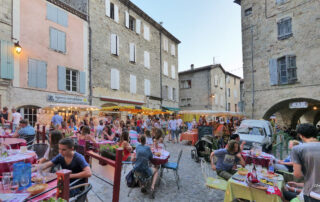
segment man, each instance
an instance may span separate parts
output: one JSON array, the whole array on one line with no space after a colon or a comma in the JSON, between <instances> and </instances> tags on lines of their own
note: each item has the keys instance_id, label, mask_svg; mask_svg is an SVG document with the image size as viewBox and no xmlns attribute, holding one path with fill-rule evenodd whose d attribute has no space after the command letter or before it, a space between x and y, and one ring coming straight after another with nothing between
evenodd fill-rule
<instances>
[{"instance_id":1,"label":"man","mask_svg":"<svg viewBox=\"0 0 320 202\"><path fill-rule=\"evenodd\" d=\"M177 142L179 142L179 136L182 131L183 123L183 121L180 116L177 116L176 121L177 119L177 129L176 134Z\"/></svg>"},{"instance_id":2,"label":"man","mask_svg":"<svg viewBox=\"0 0 320 202\"><path fill-rule=\"evenodd\" d=\"M62 168L62 169L66 169L71 170L70 178L70 182L72 182L77 179L84 179L77 183L79 184L84 183L85 183L85 179L83 178L87 178L91 177L92 173L90 168L88 164L82 155L74 151L74 141L70 138L66 138L59 141L59 154L50 161L47 162L43 164L42 169L44 170L50 167L52 167L58 164L60 164ZM78 190L75 191L70 193L71 197L75 195L80 191Z\"/></svg>"},{"instance_id":3,"label":"man","mask_svg":"<svg viewBox=\"0 0 320 202\"><path fill-rule=\"evenodd\" d=\"M16 128L18 127L19 123L22 119L22 117L20 113L16 111L16 110L13 106L12 111L12 117L13 129L12 127L13 131L11 132L15 132Z\"/></svg>"},{"instance_id":4,"label":"man","mask_svg":"<svg viewBox=\"0 0 320 202\"><path fill-rule=\"evenodd\" d=\"M136 130L136 127L135 126L131 126L131 129L129 131L130 143L136 145L139 143L138 140L138 136L139 136Z\"/></svg>"},{"instance_id":5,"label":"man","mask_svg":"<svg viewBox=\"0 0 320 202\"><path fill-rule=\"evenodd\" d=\"M155 118L154 127L160 129L161 128L160 124L159 119L158 117Z\"/></svg>"},{"instance_id":6,"label":"man","mask_svg":"<svg viewBox=\"0 0 320 202\"><path fill-rule=\"evenodd\" d=\"M169 141L171 141L172 140L174 144L175 142L175 136L177 128L177 122L172 115L170 122L169 120L168 128L170 132L169 135Z\"/></svg>"},{"instance_id":7,"label":"man","mask_svg":"<svg viewBox=\"0 0 320 202\"><path fill-rule=\"evenodd\" d=\"M33 144L33 142L35 135L35 130L31 125L30 127L29 122L27 119L24 119L20 120L20 125L15 132L13 136L14 137L19 137L25 139L27 142L28 146Z\"/></svg>"},{"instance_id":8,"label":"man","mask_svg":"<svg viewBox=\"0 0 320 202\"><path fill-rule=\"evenodd\" d=\"M293 173L296 178L304 177L304 190L303 188L304 200L306 202L311 202L320 201L311 197L309 193L315 192L319 194L320 192L320 174L319 170L320 166L320 159L319 155L320 151L320 144L317 140L317 129L311 124L304 123L300 125L297 130L297 132L303 142L303 144L293 147L291 154L291 156L293 163Z\"/></svg>"},{"instance_id":9,"label":"man","mask_svg":"<svg viewBox=\"0 0 320 202\"><path fill-rule=\"evenodd\" d=\"M62 116L59 115L57 110L56 112L55 110L54 115L51 120L51 122L53 125L54 126L60 125L61 127L62 121L63 123L63 119Z\"/></svg>"},{"instance_id":10,"label":"man","mask_svg":"<svg viewBox=\"0 0 320 202\"><path fill-rule=\"evenodd\" d=\"M242 157L239 151L240 151L239 144L236 140L232 140L228 142L228 147L227 149L225 148L217 150L211 153L210 157L212 170L216 170L216 171L218 175L226 180L229 180L237 171L232 168L238 163L240 163L243 167L245 166L245 162ZM216 155L217 159L216 166L214 163L213 157Z\"/></svg>"}]
</instances>

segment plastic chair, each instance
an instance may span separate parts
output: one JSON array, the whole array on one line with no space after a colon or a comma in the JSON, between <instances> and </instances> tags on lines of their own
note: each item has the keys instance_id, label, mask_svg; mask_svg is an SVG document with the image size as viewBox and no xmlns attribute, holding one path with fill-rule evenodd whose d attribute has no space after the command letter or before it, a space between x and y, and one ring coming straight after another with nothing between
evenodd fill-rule
<instances>
[{"instance_id":1,"label":"plastic chair","mask_svg":"<svg viewBox=\"0 0 320 202\"><path fill-rule=\"evenodd\" d=\"M179 186L179 179L180 181L178 173L179 164L182 154L182 150L180 150L178 157L177 163L173 162L169 162L163 165L162 168L163 169L170 169L174 171L176 182L179 190L180 187Z\"/></svg>"},{"instance_id":2,"label":"plastic chair","mask_svg":"<svg viewBox=\"0 0 320 202\"><path fill-rule=\"evenodd\" d=\"M207 163L204 159L201 159L201 163L200 161L202 173L204 177L205 181L205 184L208 188L221 190L224 191L227 189L227 181L226 181L223 179L218 179L213 177L209 177L210 168L209 167Z\"/></svg>"},{"instance_id":3,"label":"plastic chair","mask_svg":"<svg viewBox=\"0 0 320 202\"><path fill-rule=\"evenodd\" d=\"M38 159L41 159L44 155L48 148L48 145L43 143L37 143L39 144L35 144L28 146L28 149L31 150L35 151L36 155L37 153Z\"/></svg>"},{"instance_id":4,"label":"plastic chair","mask_svg":"<svg viewBox=\"0 0 320 202\"><path fill-rule=\"evenodd\" d=\"M84 190L80 192L80 193L73 197L69 199L69 202L85 202L87 200L87 196L88 192L92 189L92 185L88 183L84 183L84 184L77 185L69 188L71 189L69 190L77 189L75 188L80 188L84 187Z\"/></svg>"}]
</instances>

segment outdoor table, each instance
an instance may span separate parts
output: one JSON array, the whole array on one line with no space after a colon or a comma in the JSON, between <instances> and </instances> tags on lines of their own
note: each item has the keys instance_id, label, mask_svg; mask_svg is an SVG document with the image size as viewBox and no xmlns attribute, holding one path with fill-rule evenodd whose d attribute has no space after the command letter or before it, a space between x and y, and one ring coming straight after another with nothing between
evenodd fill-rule
<instances>
[{"instance_id":1,"label":"outdoor table","mask_svg":"<svg viewBox=\"0 0 320 202\"><path fill-rule=\"evenodd\" d=\"M248 185L246 182L242 182L231 178L228 181L227 188L225 192L225 195L224 202L232 202L234 199L239 198L248 200L253 201L258 201L277 202L282 202L282 200L280 196L273 194L267 194L265 190L262 190L250 187ZM277 185L277 186L281 191L284 183L284 180L282 175L279 175L277 181L276 179Z\"/></svg>"},{"instance_id":2,"label":"outdoor table","mask_svg":"<svg viewBox=\"0 0 320 202\"><path fill-rule=\"evenodd\" d=\"M9 156L2 158L0 158L0 174L2 177L2 173L5 172L12 172L13 170L13 164L19 162L24 161L22 162L34 164L37 160L37 156L35 152L33 151L28 150L27 152L23 153L20 152L20 150L10 150L9 152Z\"/></svg>"},{"instance_id":3,"label":"outdoor table","mask_svg":"<svg viewBox=\"0 0 320 202\"><path fill-rule=\"evenodd\" d=\"M251 153L249 150L245 150L241 152L241 154L244 159L247 165L252 163L256 165L260 165L267 168L269 165L270 161L275 159L276 158L272 155L264 152L261 152L261 155L257 156L252 154Z\"/></svg>"},{"instance_id":4,"label":"outdoor table","mask_svg":"<svg viewBox=\"0 0 320 202\"><path fill-rule=\"evenodd\" d=\"M195 144L198 140L198 132L193 130L192 131L188 131L181 134L180 139L180 141L184 140L189 141L191 141L193 146L195 145Z\"/></svg>"},{"instance_id":5,"label":"outdoor table","mask_svg":"<svg viewBox=\"0 0 320 202\"><path fill-rule=\"evenodd\" d=\"M12 149L20 149L21 146L27 146L27 143L25 139L17 138L6 138L6 140L5 138L3 142L5 145L9 145L11 148Z\"/></svg>"},{"instance_id":6,"label":"outdoor table","mask_svg":"<svg viewBox=\"0 0 320 202\"><path fill-rule=\"evenodd\" d=\"M1 134L0 137L1 138L13 138L14 133L9 133L11 134L3 133L5 134Z\"/></svg>"},{"instance_id":7,"label":"outdoor table","mask_svg":"<svg viewBox=\"0 0 320 202\"><path fill-rule=\"evenodd\" d=\"M159 150L160 153L161 151L161 155L160 157L153 155L153 159L152 157L151 162L153 165L162 165L168 162L169 157L170 159L170 153L168 151L161 149L163 150Z\"/></svg>"}]
</instances>

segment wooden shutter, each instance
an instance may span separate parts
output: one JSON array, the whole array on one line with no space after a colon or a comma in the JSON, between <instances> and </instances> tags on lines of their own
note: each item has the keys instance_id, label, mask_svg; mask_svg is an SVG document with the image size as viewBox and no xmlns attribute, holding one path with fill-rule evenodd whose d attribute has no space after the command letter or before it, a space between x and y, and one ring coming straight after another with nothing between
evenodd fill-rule
<instances>
[{"instance_id":1,"label":"wooden shutter","mask_svg":"<svg viewBox=\"0 0 320 202\"><path fill-rule=\"evenodd\" d=\"M58 8L55 6L49 3L47 3L47 19L54 22L58 22Z\"/></svg>"},{"instance_id":2,"label":"wooden shutter","mask_svg":"<svg viewBox=\"0 0 320 202\"><path fill-rule=\"evenodd\" d=\"M1 40L0 42L1 44L0 57L1 77L1 78L8 79L13 79L14 77L14 68L13 61L14 63L13 54L14 48L12 43L7 41Z\"/></svg>"},{"instance_id":3,"label":"wooden shutter","mask_svg":"<svg viewBox=\"0 0 320 202\"><path fill-rule=\"evenodd\" d=\"M61 31L58 31L58 50L64 53L66 52L66 33Z\"/></svg>"},{"instance_id":4,"label":"wooden shutter","mask_svg":"<svg viewBox=\"0 0 320 202\"><path fill-rule=\"evenodd\" d=\"M165 60L164 62L164 71L163 69L164 73L163 71L164 75L168 76L168 64Z\"/></svg>"},{"instance_id":5,"label":"wooden shutter","mask_svg":"<svg viewBox=\"0 0 320 202\"><path fill-rule=\"evenodd\" d=\"M136 33L139 34L141 33L141 20L137 19L136 20Z\"/></svg>"},{"instance_id":6,"label":"wooden shutter","mask_svg":"<svg viewBox=\"0 0 320 202\"><path fill-rule=\"evenodd\" d=\"M146 40L150 40L149 31L150 33L149 27L148 26L144 24L144 37Z\"/></svg>"},{"instance_id":7,"label":"wooden shutter","mask_svg":"<svg viewBox=\"0 0 320 202\"><path fill-rule=\"evenodd\" d=\"M130 73L130 93L131 93L135 94L136 92L136 76L135 75L131 75Z\"/></svg>"},{"instance_id":8,"label":"wooden shutter","mask_svg":"<svg viewBox=\"0 0 320 202\"><path fill-rule=\"evenodd\" d=\"M110 17L110 0L105 0L105 6L106 12L106 16Z\"/></svg>"},{"instance_id":9,"label":"wooden shutter","mask_svg":"<svg viewBox=\"0 0 320 202\"><path fill-rule=\"evenodd\" d=\"M269 69L270 81L270 85L277 85L278 83L278 75L277 60L275 59L270 59L269 62Z\"/></svg>"},{"instance_id":10,"label":"wooden shutter","mask_svg":"<svg viewBox=\"0 0 320 202\"><path fill-rule=\"evenodd\" d=\"M28 62L28 85L29 87L33 87L36 88L37 86L37 61L32 59L29 59Z\"/></svg>"},{"instance_id":11,"label":"wooden shutter","mask_svg":"<svg viewBox=\"0 0 320 202\"><path fill-rule=\"evenodd\" d=\"M115 22L117 22L118 24L119 20L119 11L118 6L114 4L114 18Z\"/></svg>"},{"instance_id":12,"label":"wooden shutter","mask_svg":"<svg viewBox=\"0 0 320 202\"><path fill-rule=\"evenodd\" d=\"M171 55L174 56L175 56L175 44L171 44Z\"/></svg>"},{"instance_id":13,"label":"wooden shutter","mask_svg":"<svg viewBox=\"0 0 320 202\"><path fill-rule=\"evenodd\" d=\"M125 25L128 29L129 27L129 15L128 11L125 11Z\"/></svg>"},{"instance_id":14,"label":"wooden shutter","mask_svg":"<svg viewBox=\"0 0 320 202\"><path fill-rule=\"evenodd\" d=\"M80 76L79 80L80 84L79 82L79 92L83 94L85 94L86 90L86 72L80 72L79 78Z\"/></svg>"},{"instance_id":15,"label":"wooden shutter","mask_svg":"<svg viewBox=\"0 0 320 202\"><path fill-rule=\"evenodd\" d=\"M150 68L150 53L146 51L144 51L144 65L146 68Z\"/></svg>"},{"instance_id":16,"label":"wooden shutter","mask_svg":"<svg viewBox=\"0 0 320 202\"><path fill-rule=\"evenodd\" d=\"M115 69L111 69L111 80L110 78L111 82L111 87L110 85L111 89L116 89L116 84L115 86L116 80L116 76Z\"/></svg>"},{"instance_id":17,"label":"wooden shutter","mask_svg":"<svg viewBox=\"0 0 320 202\"><path fill-rule=\"evenodd\" d=\"M117 53L117 43L116 45L117 41L117 35L113 34L111 34L111 54L112 54L116 55Z\"/></svg>"},{"instance_id":18,"label":"wooden shutter","mask_svg":"<svg viewBox=\"0 0 320 202\"><path fill-rule=\"evenodd\" d=\"M54 50L58 50L58 30L54 29L55 28L50 28L50 48Z\"/></svg>"},{"instance_id":19,"label":"wooden shutter","mask_svg":"<svg viewBox=\"0 0 320 202\"><path fill-rule=\"evenodd\" d=\"M68 14L67 12L63 10L58 8L57 12L58 14L58 21L57 23L65 27L68 27Z\"/></svg>"},{"instance_id":20,"label":"wooden shutter","mask_svg":"<svg viewBox=\"0 0 320 202\"><path fill-rule=\"evenodd\" d=\"M130 51L130 62L135 62L135 44L134 43L130 43L129 47Z\"/></svg>"},{"instance_id":21,"label":"wooden shutter","mask_svg":"<svg viewBox=\"0 0 320 202\"><path fill-rule=\"evenodd\" d=\"M116 84L115 82L116 86L116 89L119 90L120 88L120 74L119 70L116 70Z\"/></svg>"},{"instance_id":22,"label":"wooden shutter","mask_svg":"<svg viewBox=\"0 0 320 202\"><path fill-rule=\"evenodd\" d=\"M46 89L47 87L47 66L46 62L42 61L36 61L37 63L37 67L36 65L37 71L36 77L37 83L36 87L39 88Z\"/></svg>"},{"instance_id":23,"label":"wooden shutter","mask_svg":"<svg viewBox=\"0 0 320 202\"><path fill-rule=\"evenodd\" d=\"M58 66L58 90L62 91L66 91L66 68L62 66Z\"/></svg>"},{"instance_id":24,"label":"wooden shutter","mask_svg":"<svg viewBox=\"0 0 320 202\"><path fill-rule=\"evenodd\" d=\"M172 64L171 69L172 78L175 79L175 72L176 74L175 70L175 66L173 65Z\"/></svg>"},{"instance_id":25,"label":"wooden shutter","mask_svg":"<svg viewBox=\"0 0 320 202\"><path fill-rule=\"evenodd\" d=\"M116 55L120 56L119 55L120 44L119 41L119 36L116 35Z\"/></svg>"}]
</instances>

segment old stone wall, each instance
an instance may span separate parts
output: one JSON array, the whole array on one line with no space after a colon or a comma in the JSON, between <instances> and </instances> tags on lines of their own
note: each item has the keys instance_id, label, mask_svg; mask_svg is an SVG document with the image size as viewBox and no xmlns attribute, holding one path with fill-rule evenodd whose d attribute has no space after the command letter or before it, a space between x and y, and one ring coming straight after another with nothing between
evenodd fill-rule
<instances>
[{"instance_id":1,"label":"old stone wall","mask_svg":"<svg viewBox=\"0 0 320 202\"><path fill-rule=\"evenodd\" d=\"M0 0L0 6L1 4L0 11L0 39L3 40L11 41L12 31L12 0Z\"/></svg>"}]
</instances>

